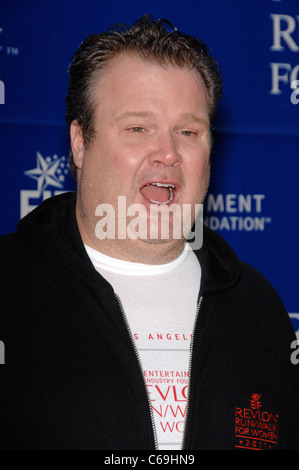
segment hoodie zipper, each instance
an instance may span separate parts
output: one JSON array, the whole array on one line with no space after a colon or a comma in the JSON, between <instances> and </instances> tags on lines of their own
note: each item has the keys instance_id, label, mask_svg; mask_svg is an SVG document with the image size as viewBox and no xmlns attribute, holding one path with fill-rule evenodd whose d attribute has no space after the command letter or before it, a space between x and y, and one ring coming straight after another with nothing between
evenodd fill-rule
<instances>
[{"instance_id":1,"label":"hoodie zipper","mask_svg":"<svg viewBox=\"0 0 299 470\"><path fill-rule=\"evenodd\" d=\"M194 338L197 321L200 309L203 299L202 295L199 299L196 312L191 341L190 347L189 368L189 384L188 388L189 390L187 400L185 416L184 432L182 446L182 450L184 450L186 445L186 440L187 436L186 435L188 418L189 418L190 399L191 381L191 376L192 360L193 356Z\"/></svg>"},{"instance_id":2,"label":"hoodie zipper","mask_svg":"<svg viewBox=\"0 0 299 470\"><path fill-rule=\"evenodd\" d=\"M144 380L143 369L141 359L132 334L127 317L124 310L122 303L118 295L115 292L115 296L121 311L122 316L124 320L126 328L128 332L130 339L132 345L135 353L141 373L144 385L148 403L151 421L154 439L155 450L158 450L158 444L156 427L152 408L149 394L145 379ZM194 335L200 308L203 299L202 295L199 299L196 312L191 341L190 347L189 370L189 391L187 399L185 418L184 432L182 450L184 450L186 442L186 436L187 422L189 413L190 395L191 374L192 362L193 349L194 341Z\"/></svg>"},{"instance_id":3,"label":"hoodie zipper","mask_svg":"<svg viewBox=\"0 0 299 470\"><path fill-rule=\"evenodd\" d=\"M131 343L133 347L137 359L145 389L147 399L149 408L151 422L154 440L154 446L155 450L158 450L158 442L155 422L149 394L145 379L144 378L143 369L141 359L132 334L127 317L124 310L122 303L118 295L115 292L115 296L121 311L123 319L124 319L125 325L129 335Z\"/></svg>"}]
</instances>

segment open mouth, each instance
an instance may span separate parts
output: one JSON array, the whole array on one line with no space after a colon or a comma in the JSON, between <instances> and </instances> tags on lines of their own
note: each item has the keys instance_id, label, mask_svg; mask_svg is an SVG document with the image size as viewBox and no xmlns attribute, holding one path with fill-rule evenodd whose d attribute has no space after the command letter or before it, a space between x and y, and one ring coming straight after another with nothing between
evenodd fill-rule
<instances>
[{"instance_id":1,"label":"open mouth","mask_svg":"<svg viewBox=\"0 0 299 470\"><path fill-rule=\"evenodd\" d=\"M175 187L173 184L168 183L152 182L154 183L149 183L142 187L140 191L145 198L150 202L154 204L168 204L172 202L174 197L174 193Z\"/></svg>"}]
</instances>

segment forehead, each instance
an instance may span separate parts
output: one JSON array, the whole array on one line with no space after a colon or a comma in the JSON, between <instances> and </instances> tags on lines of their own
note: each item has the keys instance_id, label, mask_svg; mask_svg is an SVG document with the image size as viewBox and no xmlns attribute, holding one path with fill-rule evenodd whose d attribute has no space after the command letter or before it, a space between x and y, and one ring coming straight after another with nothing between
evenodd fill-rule
<instances>
[{"instance_id":1,"label":"forehead","mask_svg":"<svg viewBox=\"0 0 299 470\"><path fill-rule=\"evenodd\" d=\"M133 104L138 104L141 100L144 102L172 99L172 104L178 104L186 102L203 105L207 105L207 91L201 76L197 70L193 68L175 66L170 64L163 66L152 61L146 60L140 56L126 53L121 53L111 59L95 81L94 91L95 90L94 98L96 106L105 103L118 104L125 100L131 100Z\"/></svg>"}]
</instances>

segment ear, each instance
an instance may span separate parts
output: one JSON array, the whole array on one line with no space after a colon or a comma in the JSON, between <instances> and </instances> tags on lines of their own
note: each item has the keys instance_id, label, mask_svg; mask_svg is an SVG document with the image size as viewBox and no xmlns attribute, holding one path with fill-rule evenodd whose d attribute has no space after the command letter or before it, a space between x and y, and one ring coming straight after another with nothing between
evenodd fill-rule
<instances>
[{"instance_id":1,"label":"ear","mask_svg":"<svg viewBox=\"0 0 299 470\"><path fill-rule=\"evenodd\" d=\"M70 138L72 151L73 155L74 163L78 170L82 168L82 166L84 155L84 139L82 129L80 125L78 124L77 120L75 120L71 123L70 130Z\"/></svg>"}]
</instances>

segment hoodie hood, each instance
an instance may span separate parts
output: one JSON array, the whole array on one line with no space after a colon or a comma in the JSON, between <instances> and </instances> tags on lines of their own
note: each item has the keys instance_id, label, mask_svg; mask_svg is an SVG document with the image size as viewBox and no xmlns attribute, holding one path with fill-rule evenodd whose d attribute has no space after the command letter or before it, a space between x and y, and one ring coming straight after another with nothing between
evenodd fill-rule
<instances>
[{"instance_id":1,"label":"hoodie hood","mask_svg":"<svg viewBox=\"0 0 299 470\"><path fill-rule=\"evenodd\" d=\"M63 269L80 277L94 276L95 271L86 251L80 235L75 215L76 193L70 192L47 199L19 222L17 228L18 235L34 250L39 252L40 256L46 257L48 261ZM199 260L202 270L201 295L206 295L228 289L234 286L240 277L240 266L239 261L235 253L227 243L217 234L204 225L203 232L203 246L195 252Z\"/></svg>"}]
</instances>

